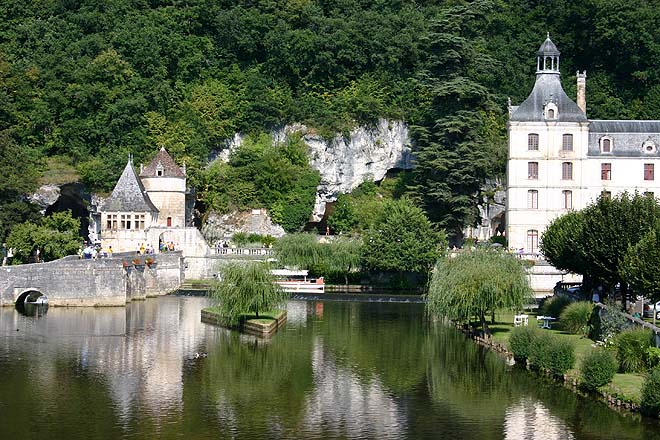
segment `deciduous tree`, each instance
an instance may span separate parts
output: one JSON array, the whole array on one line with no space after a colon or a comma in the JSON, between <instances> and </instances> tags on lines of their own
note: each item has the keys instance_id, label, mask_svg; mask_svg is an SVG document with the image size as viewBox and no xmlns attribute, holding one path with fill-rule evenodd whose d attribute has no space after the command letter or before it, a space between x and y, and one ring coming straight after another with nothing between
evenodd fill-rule
<instances>
[{"instance_id":1,"label":"deciduous tree","mask_svg":"<svg viewBox=\"0 0 660 440\"><path fill-rule=\"evenodd\" d=\"M267 311L285 302L288 298L288 294L276 283L274 278L269 271L269 265L259 262L249 262L244 264L236 263L219 267L220 280L213 285L210 294L219 301L219 306L222 316L234 321L239 320L242 316L254 314L258 318L260 312Z\"/></svg>"},{"instance_id":2,"label":"deciduous tree","mask_svg":"<svg viewBox=\"0 0 660 440\"><path fill-rule=\"evenodd\" d=\"M447 245L445 231L437 231L420 208L416 207L409 199L403 198L399 200L390 201L385 204L382 215L364 235L362 249L364 266L368 269L402 275L406 273L412 273L427 277L432 267L445 250Z\"/></svg>"},{"instance_id":3,"label":"deciduous tree","mask_svg":"<svg viewBox=\"0 0 660 440\"><path fill-rule=\"evenodd\" d=\"M458 321L465 321L477 316L485 333L489 333L486 316L498 310L518 311L532 298L532 291L523 265L516 257L498 250L479 248L474 251L461 253L454 257L440 260L436 266L429 286L427 311Z\"/></svg>"}]
</instances>

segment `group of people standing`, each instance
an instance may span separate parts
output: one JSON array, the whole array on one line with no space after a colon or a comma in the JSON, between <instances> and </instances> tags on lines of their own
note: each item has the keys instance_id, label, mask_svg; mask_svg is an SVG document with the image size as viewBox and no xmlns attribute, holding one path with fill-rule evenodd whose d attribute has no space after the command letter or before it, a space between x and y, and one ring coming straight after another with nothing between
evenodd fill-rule
<instances>
[{"instance_id":1,"label":"group of people standing","mask_svg":"<svg viewBox=\"0 0 660 440\"><path fill-rule=\"evenodd\" d=\"M141 243L137 250L137 254L140 255L145 255L154 254L154 250L153 246L149 243L145 244Z\"/></svg>"},{"instance_id":2,"label":"group of people standing","mask_svg":"<svg viewBox=\"0 0 660 440\"><path fill-rule=\"evenodd\" d=\"M111 257L114 252L111 245L106 249L102 248L100 244L95 245L91 243L84 242L83 245L79 248L77 253L80 259L91 259L104 258Z\"/></svg>"}]
</instances>

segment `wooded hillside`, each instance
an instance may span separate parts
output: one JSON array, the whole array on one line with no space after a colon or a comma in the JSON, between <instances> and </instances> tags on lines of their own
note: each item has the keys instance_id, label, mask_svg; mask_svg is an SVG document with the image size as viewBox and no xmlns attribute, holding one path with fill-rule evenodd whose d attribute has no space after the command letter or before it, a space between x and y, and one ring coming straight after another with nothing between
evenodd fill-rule
<instances>
[{"instance_id":1,"label":"wooded hillside","mask_svg":"<svg viewBox=\"0 0 660 440\"><path fill-rule=\"evenodd\" d=\"M660 2L636 0L533 1L279 0L228 1L208 0L43 0L39 1L7 0L0 2L0 167L4 172L0 194L0 235L33 212L20 198L53 163L71 163L91 190L110 191L130 151L137 162L145 162L163 145L181 162L187 162L194 184L201 186L208 181L204 167L210 152L217 149L237 131L253 135L293 122L302 122L328 137L381 117L403 119L411 125L419 162L408 188L433 221L454 231L474 220L479 183L486 177L504 173L506 96L518 103L526 97L534 80L535 53L548 30L562 53L563 80L569 96L575 92L575 70L588 70L587 101L590 118L660 118L660 37ZM310 187L309 182L291 187ZM211 192L210 200L221 200Z\"/></svg>"}]
</instances>

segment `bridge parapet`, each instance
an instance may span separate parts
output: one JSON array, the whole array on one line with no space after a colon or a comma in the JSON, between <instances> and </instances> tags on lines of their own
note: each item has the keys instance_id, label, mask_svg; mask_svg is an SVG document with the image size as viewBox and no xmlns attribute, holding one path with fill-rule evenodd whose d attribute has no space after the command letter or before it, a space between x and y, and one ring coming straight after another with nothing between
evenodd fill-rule
<instances>
[{"instance_id":1,"label":"bridge parapet","mask_svg":"<svg viewBox=\"0 0 660 440\"><path fill-rule=\"evenodd\" d=\"M34 290L48 297L50 306L123 306L127 301L164 294L176 289L183 280L183 266L181 254L174 252L167 255L158 255L148 266L143 259L127 264L125 258L120 257L91 260L66 258L50 262L0 267L0 306L9 306L14 305L19 295L27 290Z\"/></svg>"}]
</instances>

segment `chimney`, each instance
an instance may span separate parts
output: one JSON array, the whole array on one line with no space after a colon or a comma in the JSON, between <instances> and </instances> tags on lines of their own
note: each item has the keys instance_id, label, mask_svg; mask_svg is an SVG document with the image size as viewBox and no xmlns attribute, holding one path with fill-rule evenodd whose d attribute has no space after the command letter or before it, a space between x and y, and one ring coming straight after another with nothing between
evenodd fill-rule
<instances>
[{"instance_id":1,"label":"chimney","mask_svg":"<svg viewBox=\"0 0 660 440\"><path fill-rule=\"evenodd\" d=\"M586 69L583 73L578 72L576 73L577 79L577 106L586 114Z\"/></svg>"}]
</instances>

